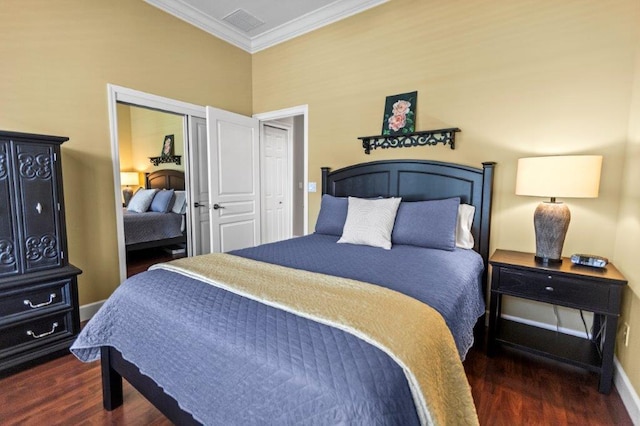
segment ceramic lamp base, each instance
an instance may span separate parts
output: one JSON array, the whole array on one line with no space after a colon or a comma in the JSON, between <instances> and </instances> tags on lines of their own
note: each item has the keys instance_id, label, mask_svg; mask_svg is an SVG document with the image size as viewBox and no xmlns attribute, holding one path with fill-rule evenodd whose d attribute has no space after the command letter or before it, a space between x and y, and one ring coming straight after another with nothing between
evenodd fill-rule
<instances>
[{"instance_id":1,"label":"ceramic lamp base","mask_svg":"<svg viewBox=\"0 0 640 426\"><path fill-rule=\"evenodd\" d=\"M127 187L122 190L123 196L123 202L125 207L128 206L129 203L133 195L133 191L131 188Z\"/></svg>"},{"instance_id":2,"label":"ceramic lamp base","mask_svg":"<svg viewBox=\"0 0 640 426\"><path fill-rule=\"evenodd\" d=\"M557 202L542 202L536 209L534 215L534 224L536 239L536 253L535 258L537 262L547 264L557 264L562 262L562 250L571 215L569 209L565 204Z\"/></svg>"}]
</instances>

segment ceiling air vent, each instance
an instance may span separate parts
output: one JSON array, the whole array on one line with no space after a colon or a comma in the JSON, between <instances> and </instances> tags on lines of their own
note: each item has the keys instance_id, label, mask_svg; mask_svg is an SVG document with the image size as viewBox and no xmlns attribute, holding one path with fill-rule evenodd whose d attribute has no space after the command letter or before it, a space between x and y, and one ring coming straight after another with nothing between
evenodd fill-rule
<instances>
[{"instance_id":1,"label":"ceiling air vent","mask_svg":"<svg viewBox=\"0 0 640 426\"><path fill-rule=\"evenodd\" d=\"M242 9L238 9L221 19L227 22L237 28L245 32L248 32L264 24L265 23Z\"/></svg>"}]
</instances>

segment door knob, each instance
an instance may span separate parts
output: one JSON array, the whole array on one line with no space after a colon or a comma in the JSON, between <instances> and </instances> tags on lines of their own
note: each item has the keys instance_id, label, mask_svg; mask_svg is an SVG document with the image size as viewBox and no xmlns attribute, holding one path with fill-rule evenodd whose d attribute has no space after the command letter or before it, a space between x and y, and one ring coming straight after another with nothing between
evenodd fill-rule
<instances>
[{"instance_id":1,"label":"door knob","mask_svg":"<svg viewBox=\"0 0 640 426\"><path fill-rule=\"evenodd\" d=\"M204 207L208 208L209 206L208 204L204 203L194 202L194 207L198 208L199 207Z\"/></svg>"},{"instance_id":2,"label":"door knob","mask_svg":"<svg viewBox=\"0 0 640 426\"><path fill-rule=\"evenodd\" d=\"M215 210L222 209L226 208L216 203L213 205L213 209Z\"/></svg>"}]
</instances>

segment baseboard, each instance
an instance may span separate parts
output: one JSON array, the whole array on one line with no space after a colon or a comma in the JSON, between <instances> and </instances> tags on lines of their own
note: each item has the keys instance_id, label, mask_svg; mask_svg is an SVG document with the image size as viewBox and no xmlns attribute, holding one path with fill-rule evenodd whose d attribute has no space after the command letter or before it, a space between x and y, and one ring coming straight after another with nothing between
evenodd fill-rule
<instances>
[{"instance_id":1,"label":"baseboard","mask_svg":"<svg viewBox=\"0 0 640 426\"><path fill-rule=\"evenodd\" d=\"M632 421L635 426L640 426L640 398L631 383L618 360L617 357L614 357L614 384Z\"/></svg>"},{"instance_id":2,"label":"baseboard","mask_svg":"<svg viewBox=\"0 0 640 426\"><path fill-rule=\"evenodd\" d=\"M512 321L528 325L534 326L540 328L558 332L582 338L587 338L585 331L580 331L564 327L557 327L554 325L536 321L510 315L502 314L501 318ZM589 338L591 337L589 334Z\"/></svg>"},{"instance_id":3,"label":"baseboard","mask_svg":"<svg viewBox=\"0 0 640 426\"><path fill-rule=\"evenodd\" d=\"M105 300L96 302L80 306L79 310L80 318L80 322L88 321L100 308L104 304Z\"/></svg>"},{"instance_id":4,"label":"baseboard","mask_svg":"<svg viewBox=\"0 0 640 426\"><path fill-rule=\"evenodd\" d=\"M614 355L614 384L618 392L627 411L635 426L640 426L640 399L624 370L616 357ZM508 320L534 326L545 329L556 331L556 328L554 325L531 320L515 316L502 314L501 317ZM585 332L561 327L557 330L562 333L585 338Z\"/></svg>"}]
</instances>

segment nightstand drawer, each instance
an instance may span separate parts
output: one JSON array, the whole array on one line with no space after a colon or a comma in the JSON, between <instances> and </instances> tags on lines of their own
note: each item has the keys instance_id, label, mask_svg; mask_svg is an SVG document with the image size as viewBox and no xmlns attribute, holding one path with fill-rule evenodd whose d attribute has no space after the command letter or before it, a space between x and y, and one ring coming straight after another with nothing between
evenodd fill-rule
<instances>
[{"instance_id":1,"label":"nightstand drawer","mask_svg":"<svg viewBox=\"0 0 640 426\"><path fill-rule=\"evenodd\" d=\"M60 338L73 336L73 324L71 316L71 312L62 312L55 314L36 318L29 321L25 321L0 329L0 359L11 354L31 349L51 342Z\"/></svg>"},{"instance_id":2,"label":"nightstand drawer","mask_svg":"<svg viewBox=\"0 0 640 426\"><path fill-rule=\"evenodd\" d=\"M0 293L0 324L6 323L25 317L39 315L56 310L69 308L71 306L70 293L71 279L68 279L51 282L44 285L39 285L28 287L23 287L17 290Z\"/></svg>"},{"instance_id":3,"label":"nightstand drawer","mask_svg":"<svg viewBox=\"0 0 640 426\"><path fill-rule=\"evenodd\" d=\"M502 268L500 272L499 288L494 289L502 293L532 299L538 301L604 313L609 311L610 287L586 279L578 280L551 274L528 271L524 272L514 269Z\"/></svg>"}]
</instances>

